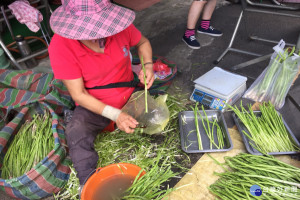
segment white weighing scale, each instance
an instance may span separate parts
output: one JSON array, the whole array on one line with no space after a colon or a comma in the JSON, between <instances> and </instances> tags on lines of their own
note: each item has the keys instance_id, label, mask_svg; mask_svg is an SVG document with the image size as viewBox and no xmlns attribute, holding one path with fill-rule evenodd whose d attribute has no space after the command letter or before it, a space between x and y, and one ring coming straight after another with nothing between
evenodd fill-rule
<instances>
[{"instance_id":1,"label":"white weighing scale","mask_svg":"<svg viewBox=\"0 0 300 200\"><path fill-rule=\"evenodd\" d=\"M234 103L242 96L246 89L246 84L247 78L243 76L231 73L222 69L218 67L214 67L214 68L203 75L194 81L195 84L195 88L189 100L200 102L204 107L212 109L221 110L226 107L226 103L230 105Z\"/></svg>"}]
</instances>

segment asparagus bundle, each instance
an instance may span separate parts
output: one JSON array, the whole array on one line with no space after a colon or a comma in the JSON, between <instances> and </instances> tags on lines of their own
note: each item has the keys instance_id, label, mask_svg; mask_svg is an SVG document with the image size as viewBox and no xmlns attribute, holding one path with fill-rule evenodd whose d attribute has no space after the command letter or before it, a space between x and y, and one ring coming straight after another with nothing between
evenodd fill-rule
<instances>
[{"instance_id":1,"label":"asparagus bundle","mask_svg":"<svg viewBox=\"0 0 300 200\"><path fill-rule=\"evenodd\" d=\"M261 102L266 101L266 102L271 101L274 106L279 110L284 104L285 98L288 92L288 91L292 84L299 71L300 63L300 57L295 53L295 46L289 53L287 48L284 53L279 55L273 60L271 62L267 69L263 72L246 92L244 97L255 101Z\"/></svg>"},{"instance_id":2,"label":"asparagus bundle","mask_svg":"<svg viewBox=\"0 0 300 200\"><path fill-rule=\"evenodd\" d=\"M213 173L221 177L216 182L209 186L209 190L215 195L224 200L256 199L264 199L268 200L275 199L282 200L291 199L300 199L300 169L280 161L271 156L259 156L243 153L233 157L225 157L225 163L220 163L210 156L218 164L226 171L223 173ZM250 188L254 185L258 185L262 191L262 195L257 197L250 194Z\"/></svg>"},{"instance_id":3,"label":"asparagus bundle","mask_svg":"<svg viewBox=\"0 0 300 200\"><path fill-rule=\"evenodd\" d=\"M258 101L260 101L260 102L266 97L267 93L270 89L271 88L274 81L274 77L276 77L278 73L279 70L280 72L280 64L282 59L281 58L280 60L278 55L273 61L270 67L268 67L265 75L261 82L258 82L260 83L256 85L254 89L258 90L257 91L255 95L258 97Z\"/></svg>"},{"instance_id":4,"label":"asparagus bundle","mask_svg":"<svg viewBox=\"0 0 300 200\"><path fill-rule=\"evenodd\" d=\"M124 196L120 199L117 200L135 200L139 199L156 200L160 200L174 190L174 189L168 187L163 189L162 190L161 185L173 177L179 174L179 173L174 172L171 170L171 166L168 166L164 164L161 166L158 165L160 159L157 159L150 168L150 169L146 174L141 177L140 178L140 173L144 170L141 170L139 174L136 177L131 187L126 191Z\"/></svg>"},{"instance_id":5,"label":"asparagus bundle","mask_svg":"<svg viewBox=\"0 0 300 200\"><path fill-rule=\"evenodd\" d=\"M7 152L4 158L2 169L2 178L6 179L18 177L29 171L31 169L44 158L48 155L48 154L54 147L54 139L51 128L52 128L52 120L51 115L47 112L43 115L35 115L31 121L26 121L22 126L19 131L15 136L12 142L9 147Z\"/></svg>"},{"instance_id":6,"label":"asparagus bundle","mask_svg":"<svg viewBox=\"0 0 300 200\"><path fill-rule=\"evenodd\" d=\"M250 134L244 131L242 132L251 140L250 145L262 153L265 154L272 152L278 152L299 151L299 149L290 139L289 134L282 120L282 116L278 114L274 106L270 103L264 103L260 106L261 116L256 115L250 105L249 108L249 112L243 107L241 101L241 106L239 110L236 106L232 106L228 105L235 113L248 130Z\"/></svg>"},{"instance_id":7,"label":"asparagus bundle","mask_svg":"<svg viewBox=\"0 0 300 200\"><path fill-rule=\"evenodd\" d=\"M208 136L210 143L210 149L212 149L213 145L218 149L222 149L224 146L224 134L221 128L218 123L217 119L212 120L214 121L209 120L209 119L202 104L202 111L204 116L199 112L198 107L198 101L193 109L193 106L192 108L194 112L196 132L197 136L198 148L199 150L203 150L203 146L202 142L201 135L199 127L198 116L200 116L201 121L206 134ZM215 139L214 135L218 136L216 142ZM216 144L219 143L219 145Z\"/></svg>"},{"instance_id":8,"label":"asparagus bundle","mask_svg":"<svg viewBox=\"0 0 300 200\"><path fill-rule=\"evenodd\" d=\"M289 57L284 59L284 62L282 62L282 69L279 73L273 87L272 88L270 94L270 99L273 104L278 108L282 107L283 105L284 100L288 91L299 71L300 61L300 59L295 59L295 60L290 58L295 49L294 48L289 56Z\"/></svg>"}]
</instances>

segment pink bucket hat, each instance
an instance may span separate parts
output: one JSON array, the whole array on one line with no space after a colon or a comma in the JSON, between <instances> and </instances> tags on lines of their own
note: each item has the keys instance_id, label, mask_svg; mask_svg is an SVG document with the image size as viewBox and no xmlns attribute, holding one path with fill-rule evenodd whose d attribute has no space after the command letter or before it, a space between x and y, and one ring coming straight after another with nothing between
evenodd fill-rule
<instances>
[{"instance_id":1,"label":"pink bucket hat","mask_svg":"<svg viewBox=\"0 0 300 200\"><path fill-rule=\"evenodd\" d=\"M125 29L134 21L135 17L135 13L130 10L116 5L111 3L110 0L62 0L62 5L53 12L50 19L50 25L54 32L62 36L70 39L79 40L91 40L95 39L104 38L118 33Z\"/></svg>"}]
</instances>

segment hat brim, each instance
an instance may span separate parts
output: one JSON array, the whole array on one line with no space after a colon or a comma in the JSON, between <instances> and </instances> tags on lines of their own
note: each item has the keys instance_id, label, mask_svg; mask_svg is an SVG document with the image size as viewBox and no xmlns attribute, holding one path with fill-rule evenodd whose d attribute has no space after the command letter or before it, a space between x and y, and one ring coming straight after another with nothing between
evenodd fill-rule
<instances>
[{"instance_id":1,"label":"hat brim","mask_svg":"<svg viewBox=\"0 0 300 200\"><path fill-rule=\"evenodd\" d=\"M98 13L96 13L91 15L79 16L68 14L65 12L63 6L58 7L52 14L50 20L50 25L52 29L55 33L67 38L77 40L90 40L109 37L118 33L127 28L131 24L132 24L135 18L135 13L130 10L114 4L110 4L112 5Z\"/></svg>"}]
</instances>

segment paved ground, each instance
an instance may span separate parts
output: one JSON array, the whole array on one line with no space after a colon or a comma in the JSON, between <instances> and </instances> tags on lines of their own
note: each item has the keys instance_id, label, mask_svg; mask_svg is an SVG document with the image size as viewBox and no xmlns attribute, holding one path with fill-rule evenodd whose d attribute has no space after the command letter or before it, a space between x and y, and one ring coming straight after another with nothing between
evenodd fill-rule
<instances>
[{"instance_id":1,"label":"paved ground","mask_svg":"<svg viewBox=\"0 0 300 200\"><path fill-rule=\"evenodd\" d=\"M152 44L154 54L164 56L178 64L180 73L175 80L175 85L182 87L184 93L191 93L193 88L192 80L200 76L215 66L213 63L226 48L228 45L236 23L241 10L240 4L223 6L215 11L212 21L214 27L221 29L224 33L223 37L215 38L198 34L197 37L202 45L201 50L193 50L187 47L181 40L186 22L186 14L190 1L172 0L174 1L164 1L138 14L136 22L137 27L149 38ZM299 19L269 15L247 13L244 17L233 46L240 49L251 51L265 55L271 53L274 45L267 43L251 41L247 38L249 34L255 35L277 41L283 38L286 42L295 44L300 33L300 23ZM295 120L300 118L300 111L288 100L281 111L292 130L300 140L300 124ZM252 59L255 57L234 53L230 53L217 65L228 70L235 65ZM237 71L237 72L255 78L262 72L268 63L268 61L266 61ZM290 92L300 105L300 80L298 79L295 83ZM227 117L228 123L231 123L231 118ZM253 82L249 78L248 86ZM227 4L225 3L221 1L222 4Z\"/></svg>"},{"instance_id":2,"label":"paved ground","mask_svg":"<svg viewBox=\"0 0 300 200\"><path fill-rule=\"evenodd\" d=\"M173 83L182 88L184 93L191 93L193 88L193 80L206 72L216 65L212 64L226 48L229 42L241 9L241 5L229 5L223 0L218 5L219 8L215 11L212 21L214 27L221 29L224 33L223 37L216 38L200 35L196 35L202 45L201 50L193 50L187 47L181 40L186 24L186 18L191 0L162 0L161 2L148 9L138 13L135 23L145 36L149 38L152 44L154 54L163 56L177 63L180 72ZM262 37L278 41L282 38L290 43L296 43L300 30L300 20L291 18L249 13L244 17L234 45L236 47L245 50L253 51L262 54L267 54L272 52L272 45L260 42L249 41L248 34L255 34ZM300 116L300 111L288 100L281 111L290 127L300 141L300 124L298 123ZM230 53L217 65L230 71L230 67L253 58L252 56L246 56L234 53ZM248 67L237 72L256 78L266 66L268 62L263 62L256 65ZM292 88L291 93L300 105L300 80L298 79ZM233 124L230 115L226 114L226 119L230 128ZM0 194L0 200L10 199ZM44 67L50 64L47 60L43 64ZM250 79L248 85L252 84Z\"/></svg>"}]
</instances>

